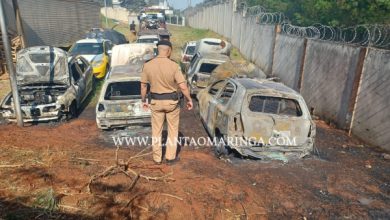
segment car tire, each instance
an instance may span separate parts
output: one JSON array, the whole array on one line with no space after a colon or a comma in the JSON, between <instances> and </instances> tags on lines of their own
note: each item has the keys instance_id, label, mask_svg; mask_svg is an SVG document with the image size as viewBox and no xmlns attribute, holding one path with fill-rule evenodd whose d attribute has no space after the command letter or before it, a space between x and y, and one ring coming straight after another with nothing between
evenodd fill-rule
<instances>
[{"instance_id":1,"label":"car tire","mask_svg":"<svg viewBox=\"0 0 390 220\"><path fill-rule=\"evenodd\" d=\"M227 145L225 144L223 136L220 134L216 134L216 140L219 142L215 144L214 151L214 152L217 158L221 158L230 154L230 152Z\"/></svg>"},{"instance_id":2,"label":"car tire","mask_svg":"<svg viewBox=\"0 0 390 220\"><path fill-rule=\"evenodd\" d=\"M97 78L94 76L92 76L92 91L96 88Z\"/></svg>"},{"instance_id":3,"label":"car tire","mask_svg":"<svg viewBox=\"0 0 390 220\"><path fill-rule=\"evenodd\" d=\"M201 119L200 110L199 102L198 101L194 101L196 102L194 106L194 108L195 116L198 118L196 119Z\"/></svg>"},{"instance_id":4,"label":"car tire","mask_svg":"<svg viewBox=\"0 0 390 220\"><path fill-rule=\"evenodd\" d=\"M69 110L67 116L67 120L71 120L72 119L77 118L78 114L78 110L76 101L73 101L71 105L69 106Z\"/></svg>"}]
</instances>

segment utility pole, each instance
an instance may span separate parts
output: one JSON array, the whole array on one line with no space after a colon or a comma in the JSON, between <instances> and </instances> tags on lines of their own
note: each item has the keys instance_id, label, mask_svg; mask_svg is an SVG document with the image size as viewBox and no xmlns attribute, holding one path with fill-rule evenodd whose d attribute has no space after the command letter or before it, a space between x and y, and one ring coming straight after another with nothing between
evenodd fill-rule
<instances>
[{"instance_id":1,"label":"utility pole","mask_svg":"<svg viewBox=\"0 0 390 220\"><path fill-rule=\"evenodd\" d=\"M7 63L7 68L9 73L11 86L13 101L15 111L15 115L17 120L17 125L21 127L23 126L23 120L20 105L19 95L18 92L16 80L16 75L14 66L12 58L10 41L9 40L8 36L8 32L5 20L4 5L4 1L0 1L0 24L1 28L4 51Z\"/></svg>"},{"instance_id":2,"label":"utility pole","mask_svg":"<svg viewBox=\"0 0 390 220\"><path fill-rule=\"evenodd\" d=\"M108 24L107 11L107 0L104 0L105 12L105 18L106 28L108 28Z\"/></svg>"}]
</instances>

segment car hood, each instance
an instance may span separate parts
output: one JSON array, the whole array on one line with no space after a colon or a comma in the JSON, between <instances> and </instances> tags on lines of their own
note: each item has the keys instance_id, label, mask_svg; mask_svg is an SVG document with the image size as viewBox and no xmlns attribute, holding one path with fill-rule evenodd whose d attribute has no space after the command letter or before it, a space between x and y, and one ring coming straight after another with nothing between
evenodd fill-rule
<instances>
[{"instance_id":1,"label":"car hood","mask_svg":"<svg viewBox=\"0 0 390 220\"><path fill-rule=\"evenodd\" d=\"M153 44L150 44L138 43L136 44L126 44L118 45L114 46L112 50L111 63L111 67L113 67L123 65L135 64L140 62L144 62L154 57L154 48L157 47Z\"/></svg>"},{"instance_id":2,"label":"car hood","mask_svg":"<svg viewBox=\"0 0 390 220\"><path fill-rule=\"evenodd\" d=\"M38 83L51 83L70 84L70 79L68 69L67 53L64 51L58 48L47 46L41 47L32 47L21 50L17 54L16 73L18 85L24 85Z\"/></svg>"},{"instance_id":3,"label":"car hood","mask_svg":"<svg viewBox=\"0 0 390 220\"><path fill-rule=\"evenodd\" d=\"M87 60L89 62L93 62L93 61L103 57L103 55L102 54L98 55L80 55Z\"/></svg>"}]
</instances>

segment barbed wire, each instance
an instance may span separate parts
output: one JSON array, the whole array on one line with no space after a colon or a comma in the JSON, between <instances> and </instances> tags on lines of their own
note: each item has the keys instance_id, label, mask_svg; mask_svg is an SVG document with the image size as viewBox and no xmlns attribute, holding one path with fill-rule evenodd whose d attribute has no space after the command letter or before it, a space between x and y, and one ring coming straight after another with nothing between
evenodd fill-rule
<instances>
[{"instance_id":1,"label":"barbed wire","mask_svg":"<svg viewBox=\"0 0 390 220\"><path fill-rule=\"evenodd\" d=\"M340 43L345 44L349 44L367 47L374 47L386 49L390 49L390 25L371 24L359 25L356 26L343 28L330 26L321 24L315 24L311 26L299 26L293 25L285 15L281 12L269 12L263 7L259 5L250 7L249 8L246 0L237 0L237 12L242 14L245 17L251 17L256 19L256 23L270 25L281 25L281 33L289 36L320 40ZM207 4L199 5L197 10L203 10L203 8L215 5L228 3L230 0L216 0L212 1L208 1Z\"/></svg>"},{"instance_id":2,"label":"barbed wire","mask_svg":"<svg viewBox=\"0 0 390 220\"><path fill-rule=\"evenodd\" d=\"M390 25L359 25L352 27L342 28L334 27L318 24L312 26L306 27L297 26L287 23L283 23L281 26L281 32L286 35L305 38L310 39L315 39L327 41L331 41L346 44L350 44L362 46L378 47L379 48L390 49Z\"/></svg>"}]
</instances>

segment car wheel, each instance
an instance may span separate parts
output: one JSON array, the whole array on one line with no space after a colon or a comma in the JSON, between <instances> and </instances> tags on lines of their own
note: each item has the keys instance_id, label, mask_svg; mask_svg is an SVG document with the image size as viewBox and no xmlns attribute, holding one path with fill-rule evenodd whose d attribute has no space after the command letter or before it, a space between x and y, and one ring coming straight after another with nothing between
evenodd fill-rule
<instances>
[{"instance_id":1,"label":"car wheel","mask_svg":"<svg viewBox=\"0 0 390 220\"><path fill-rule=\"evenodd\" d=\"M216 136L216 140L217 142L214 148L214 152L217 158L221 158L230 154L230 152L227 145L225 143L223 136L221 134L217 134Z\"/></svg>"},{"instance_id":2,"label":"car wheel","mask_svg":"<svg viewBox=\"0 0 390 220\"><path fill-rule=\"evenodd\" d=\"M92 89L93 91L96 87L96 84L97 80L95 76L92 76Z\"/></svg>"},{"instance_id":3,"label":"car wheel","mask_svg":"<svg viewBox=\"0 0 390 220\"><path fill-rule=\"evenodd\" d=\"M201 119L200 110L199 101L196 101L196 104L194 106L195 116L199 119Z\"/></svg>"},{"instance_id":4,"label":"car wheel","mask_svg":"<svg viewBox=\"0 0 390 220\"><path fill-rule=\"evenodd\" d=\"M67 115L67 120L71 120L72 119L77 118L78 109L77 107L77 103L74 101L73 101L69 108L69 111Z\"/></svg>"},{"instance_id":5,"label":"car wheel","mask_svg":"<svg viewBox=\"0 0 390 220\"><path fill-rule=\"evenodd\" d=\"M107 74L110 69L109 63L108 65L107 63L105 71L105 75L107 75Z\"/></svg>"}]
</instances>

